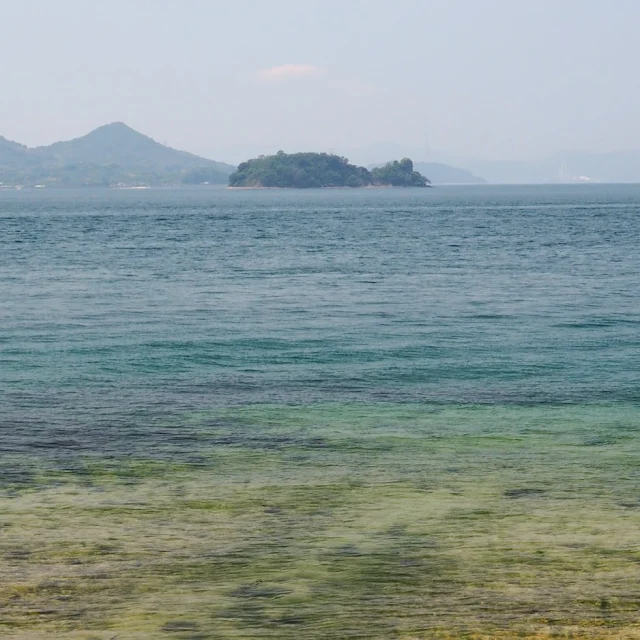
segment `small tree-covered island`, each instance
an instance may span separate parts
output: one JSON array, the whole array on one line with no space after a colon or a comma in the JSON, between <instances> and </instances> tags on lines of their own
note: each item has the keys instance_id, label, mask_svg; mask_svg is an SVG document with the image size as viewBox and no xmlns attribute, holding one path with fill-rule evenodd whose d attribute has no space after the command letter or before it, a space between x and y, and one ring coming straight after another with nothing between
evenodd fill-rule
<instances>
[{"instance_id":1,"label":"small tree-covered island","mask_svg":"<svg viewBox=\"0 0 640 640\"><path fill-rule=\"evenodd\" d=\"M426 187L430 185L430 181L414 169L412 160L405 158L371 170L349 163L347 158L325 153L300 153L288 154L281 151L274 155L263 156L241 163L229 179L229 186L235 188L304 188L391 186L398 187Z\"/></svg>"}]
</instances>

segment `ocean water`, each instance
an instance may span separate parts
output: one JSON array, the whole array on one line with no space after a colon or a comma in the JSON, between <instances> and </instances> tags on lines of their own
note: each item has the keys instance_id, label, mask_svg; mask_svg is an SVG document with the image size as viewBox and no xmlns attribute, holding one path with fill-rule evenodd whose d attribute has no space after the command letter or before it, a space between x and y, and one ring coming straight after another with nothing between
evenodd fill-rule
<instances>
[{"instance_id":1,"label":"ocean water","mask_svg":"<svg viewBox=\"0 0 640 640\"><path fill-rule=\"evenodd\" d=\"M640 526L640 186L448 187L425 190L228 191L219 189L120 191L97 190L0 192L0 554L1 636L11 638L233 638L638 637Z\"/></svg>"}]
</instances>

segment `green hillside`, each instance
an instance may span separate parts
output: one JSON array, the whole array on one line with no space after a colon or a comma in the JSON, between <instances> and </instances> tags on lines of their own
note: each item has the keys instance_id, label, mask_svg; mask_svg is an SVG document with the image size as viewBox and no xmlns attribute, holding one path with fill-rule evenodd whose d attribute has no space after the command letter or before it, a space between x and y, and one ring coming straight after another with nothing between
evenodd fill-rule
<instances>
[{"instance_id":1,"label":"green hillside","mask_svg":"<svg viewBox=\"0 0 640 640\"><path fill-rule=\"evenodd\" d=\"M234 166L210 160L165 146L121 123L113 123L101 127L80 138L31 149L0 137L0 182L3 186L14 185L32 186L38 184L49 186L131 186L140 185L155 186L185 184L227 184L229 174L234 171Z\"/></svg>"}]
</instances>

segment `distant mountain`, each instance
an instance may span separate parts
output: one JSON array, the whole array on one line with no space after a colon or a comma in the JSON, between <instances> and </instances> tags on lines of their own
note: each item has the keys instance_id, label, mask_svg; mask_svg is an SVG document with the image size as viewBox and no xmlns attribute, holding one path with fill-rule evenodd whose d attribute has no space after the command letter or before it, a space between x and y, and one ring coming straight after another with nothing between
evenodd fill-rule
<instances>
[{"instance_id":1,"label":"distant mountain","mask_svg":"<svg viewBox=\"0 0 640 640\"><path fill-rule=\"evenodd\" d=\"M455 167L441 163L435 163L417 162L415 165L416 170L430 179L433 184L486 184L486 180L473 174L468 170Z\"/></svg>"},{"instance_id":2,"label":"distant mountain","mask_svg":"<svg viewBox=\"0 0 640 640\"><path fill-rule=\"evenodd\" d=\"M31 149L0 137L0 185L89 186L115 186L191 184L227 184L228 176L236 169L231 165L210 160L165 146L121 123L113 123L101 127L80 138Z\"/></svg>"},{"instance_id":3,"label":"distant mountain","mask_svg":"<svg viewBox=\"0 0 640 640\"><path fill-rule=\"evenodd\" d=\"M498 184L531 184L599 182L608 183L640 183L640 150L601 153L581 152L561 152L538 160L524 161L500 161L469 158L456 158L455 160L473 172L483 176L488 182Z\"/></svg>"},{"instance_id":4,"label":"distant mountain","mask_svg":"<svg viewBox=\"0 0 640 640\"><path fill-rule=\"evenodd\" d=\"M27 148L17 143L0 136L0 162L4 162L10 160L14 160L19 161L23 158L27 151Z\"/></svg>"},{"instance_id":5,"label":"distant mountain","mask_svg":"<svg viewBox=\"0 0 640 640\"><path fill-rule=\"evenodd\" d=\"M452 167L460 167L492 184L532 184L600 182L605 183L640 183L640 149L608 152L564 151L534 159L520 160L490 160L485 158L453 154L441 150L413 148L409 146L378 142L357 150L350 151L347 156L368 166L377 166L387 158L402 155L417 158L424 158L424 162L416 161L416 167L435 184L455 182L446 175L439 177L437 164L442 164ZM432 165L431 170L426 165Z\"/></svg>"},{"instance_id":6,"label":"distant mountain","mask_svg":"<svg viewBox=\"0 0 640 640\"><path fill-rule=\"evenodd\" d=\"M430 183L434 185L457 184L486 184L485 180L473 174L467 170L440 163L415 162L414 165L416 171L427 177ZM383 163L376 163L368 166L369 169L374 169L383 166Z\"/></svg>"},{"instance_id":7,"label":"distant mountain","mask_svg":"<svg viewBox=\"0 0 640 640\"><path fill-rule=\"evenodd\" d=\"M0 136L0 185L22 184L21 176L26 175L30 175L32 172L37 171L41 164L41 160L26 147L15 142L10 141Z\"/></svg>"},{"instance_id":8,"label":"distant mountain","mask_svg":"<svg viewBox=\"0 0 640 640\"><path fill-rule=\"evenodd\" d=\"M557 172L557 167L543 161L539 162L488 160L481 160L467 159L464 164L473 172L482 175L491 184L515 184L548 183L553 181L553 177Z\"/></svg>"}]
</instances>

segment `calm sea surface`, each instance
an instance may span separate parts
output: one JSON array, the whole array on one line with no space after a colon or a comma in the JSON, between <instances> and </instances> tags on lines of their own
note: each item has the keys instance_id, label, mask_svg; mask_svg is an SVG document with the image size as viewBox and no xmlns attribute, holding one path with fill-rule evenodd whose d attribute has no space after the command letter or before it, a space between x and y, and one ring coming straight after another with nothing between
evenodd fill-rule
<instances>
[{"instance_id":1,"label":"calm sea surface","mask_svg":"<svg viewBox=\"0 0 640 640\"><path fill-rule=\"evenodd\" d=\"M492 478L482 498L495 495L496 515L527 499L567 499L571 490L600 501L602 522L609 522L617 490L624 493L628 510L638 501L636 460L640 411L640 186L447 187L425 190L228 191L224 190L74 191L0 192L0 478L3 487L55 487L65 473L88 473L87 461L111 460L116 470L127 461L182 463L217 474L229 450L258 455L224 471L225 482L260 481L270 486L321 476L359 477L360 494L349 494L354 511L366 502L361 487L413 482L412 473L437 486L442 473L462 473L470 489ZM276 619L266 608L254 623L228 605L224 624L250 625L246 637L256 637ZM560 602L558 577L539 571L539 602ZM230 585L225 597L260 602L269 595L246 588L247 576ZM322 632L310 612L302 637L347 637L344 624ZM347 535L341 562L359 563L367 545ZM195 603L191 629L208 629ZM353 623L365 637L374 637L364 618ZM565 611L583 614L575 599L567 596ZM464 620L458 600L441 605ZM485 559L489 576L507 565ZM434 456L421 447L444 441ZM508 625L497 604L495 625ZM334 523L345 518L326 505ZM295 630L284 623L279 638ZM181 626L168 621L165 635ZM376 628L390 624L390 612ZM433 462L431 481L423 477ZM505 540L518 536L504 528Z\"/></svg>"},{"instance_id":2,"label":"calm sea surface","mask_svg":"<svg viewBox=\"0 0 640 640\"><path fill-rule=\"evenodd\" d=\"M433 190L299 191L101 191L0 193L0 379L2 420L7 424L88 425L104 419L113 425L152 420L169 412L229 404L346 401L497 403L635 402L640 398L640 187L585 187L442 188Z\"/></svg>"}]
</instances>

